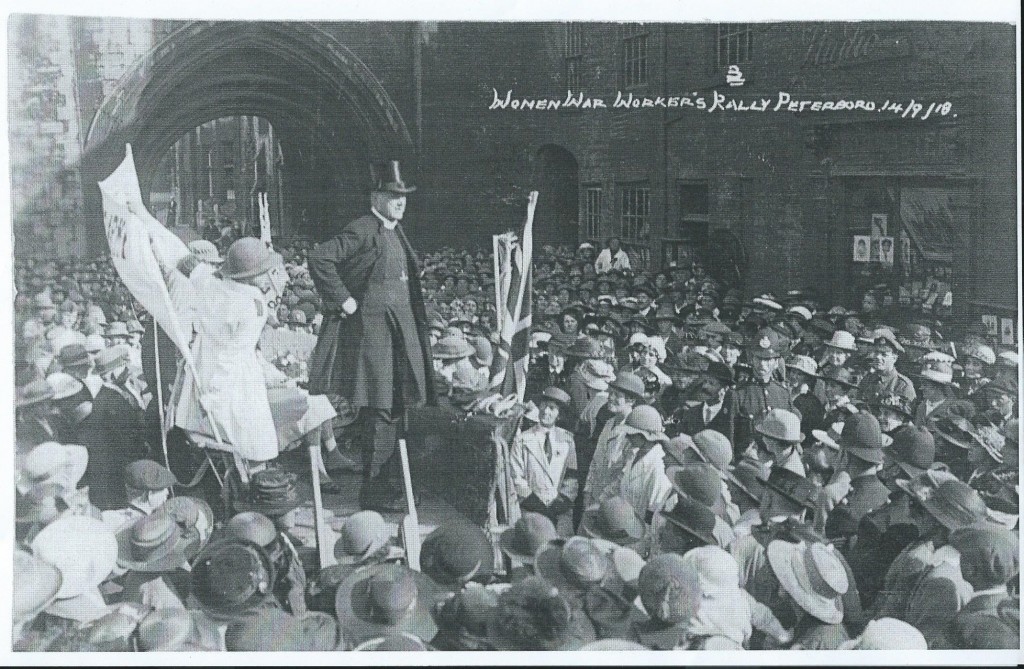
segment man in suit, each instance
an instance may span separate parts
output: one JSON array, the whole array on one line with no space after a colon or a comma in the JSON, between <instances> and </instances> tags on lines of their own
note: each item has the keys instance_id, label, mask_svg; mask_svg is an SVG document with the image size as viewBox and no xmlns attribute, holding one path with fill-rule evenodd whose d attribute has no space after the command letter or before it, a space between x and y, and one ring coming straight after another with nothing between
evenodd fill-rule
<instances>
[{"instance_id":1,"label":"man in suit","mask_svg":"<svg viewBox=\"0 0 1024 669\"><path fill-rule=\"evenodd\" d=\"M717 361L710 361L707 368L692 387L693 399L701 400L699 404L690 406L684 405L677 414L675 424L677 433L693 435L706 429L712 429L733 440L734 418L732 403L732 389L734 385L734 375L728 365Z\"/></svg>"},{"instance_id":2,"label":"man in suit","mask_svg":"<svg viewBox=\"0 0 1024 669\"><path fill-rule=\"evenodd\" d=\"M324 302L324 321L309 363L311 393L342 395L358 408L363 456L363 483L359 502L364 509L395 512L405 508L402 492L400 465L396 447L399 419L408 408L434 403L434 395L429 330L420 283L419 261L401 226L407 195L416 189L402 180L397 160L372 165L371 212L350 223L335 237L317 246L309 255L309 272Z\"/></svg>"}]
</instances>

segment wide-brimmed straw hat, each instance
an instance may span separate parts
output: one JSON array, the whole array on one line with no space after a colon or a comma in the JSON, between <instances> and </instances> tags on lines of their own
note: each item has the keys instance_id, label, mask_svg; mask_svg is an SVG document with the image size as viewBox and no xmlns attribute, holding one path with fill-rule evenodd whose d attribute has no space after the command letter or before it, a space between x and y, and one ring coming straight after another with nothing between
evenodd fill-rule
<instances>
[{"instance_id":1,"label":"wide-brimmed straw hat","mask_svg":"<svg viewBox=\"0 0 1024 669\"><path fill-rule=\"evenodd\" d=\"M552 521L547 517L537 513L527 512L510 528L501 534L500 543L501 550L525 564L533 564L536 554L551 541L558 539L558 533Z\"/></svg>"},{"instance_id":2,"label":"wide-brimmed straw hat","mask_svg":"<svg viewBox=\"0 0 1024 669\"><path fill-rule=\"evenodd\" d=\"M782 585L802 609L825 624L838 624L842 622L844 613L842 597L849 589L849 579L842 562L832 547L819 543L802 543L796 544L776 539L768 545L767 554L772 569Z\"/></svg>"}]
</instances>

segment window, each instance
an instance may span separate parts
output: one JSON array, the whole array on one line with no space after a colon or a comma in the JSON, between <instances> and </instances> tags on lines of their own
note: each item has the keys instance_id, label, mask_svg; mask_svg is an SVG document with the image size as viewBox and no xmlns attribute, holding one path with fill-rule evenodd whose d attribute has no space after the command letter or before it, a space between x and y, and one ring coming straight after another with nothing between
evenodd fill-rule
<instances>
[{"instance_id":1,"label":"window","mask_svg":"<svg viewBox=\"0 0 1024 669\"><path fill-rule=\"evenodd\" d=\"M567 88L575 93L582 89L582 79L581 75L583 39L582 27L581 23L567 23L566 28L565 59L566 83Z\"/></svg>"},{"instance_id":2,"label":"window","mask_svg":"<svg viewBox=\"0 0 1024 669\"><path fill-rule=\"evenodd\" d=\"M679 187L679 217L676 232L677 239L696 245L702 245L706 242L708 234L708 217L709 203L708 186L706 182L682 182Z\"/></svg>"},{"instance_id":3,"label":"window","mask_svg":"<svg viewBox=\"0 0 1024 669\"><path fill-rule=\"evenodd\" d=\"M647 84L647 77L648 33L645 24L627 24L623 29L623 86L628 87Z\"/></svg>"},{"instance_id":4,"label":"window","mask_svg":"<svg viewBox=\"0 0 1024 669\"><path fill-rule=\"evenodd\" d=\"M717 30L717 58L719 67L750 62L752 57L753 41L753 31L750 24L719 24Z\"/></svg>"},{"instance_id":5,"label":"window","mask_svg":"<svg viewBox=\"0 0 1024 669\"><path fill-rule=\"evenodd\" d=\"M645 185L624 185L621 191L620 234L624 241L645 245L649 242L650 196L650 188Z\"/></svg>"},{"instance_id":6,"label":"window","mask_svg":"<svg viewBox=\"0 0 1024 669\"><path fill-rule=\"evenodd\" d=\"M600 186L591 186L585 188L585 196L583 217L587 239L598 239L601 233L602 190Z\"/></svg>"},{"instance_id":7,"label":"window","mask_svg":"<svg viewBox=\"0 0 1024 669\"><path fill-rule=\"evenodd\" d=\"M583 35L582 24L578 23L566 23L566 49L565 54L566 58L575 57L582 55Z\"/></svg>"}]
</instances>

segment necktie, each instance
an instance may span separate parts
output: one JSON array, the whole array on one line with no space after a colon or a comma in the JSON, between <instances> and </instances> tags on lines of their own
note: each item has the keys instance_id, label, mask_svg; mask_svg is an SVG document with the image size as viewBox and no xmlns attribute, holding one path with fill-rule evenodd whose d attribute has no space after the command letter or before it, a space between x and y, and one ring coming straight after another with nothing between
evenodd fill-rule
<instances>
[{"instance_id":1,"label":"necktie","mask_svg":"<svg viewBox=\"0 0 1024 669\"><path fill-rule=\"evenodd\" d=\"M544 449L546 457L549 462L552 460L553 454L553 449L550 436L550 430L546 434L544 444Z\"/></svg>"}]
</instances>

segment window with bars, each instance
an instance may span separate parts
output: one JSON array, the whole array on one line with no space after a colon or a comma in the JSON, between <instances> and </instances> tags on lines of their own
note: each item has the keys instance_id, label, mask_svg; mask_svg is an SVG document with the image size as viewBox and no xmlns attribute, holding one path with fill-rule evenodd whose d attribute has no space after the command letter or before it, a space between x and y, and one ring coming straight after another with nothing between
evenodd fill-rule
<instances>
[{"instance_id":1,"label":"window with bars","mask_svg":"<svg viewBox=\"0 0 1024 669\"><path fill-rule=\"evenodd\" d=\"M583 32L581 23L567 23L565 30L565 61L566 83L567 88L575 93L582 89L582 71Z\"/></svg>"},{"instance_id":2,"label":"window with bars","mask_svg":"<svg viewBox=\"0 0 1024 669\"><path fill-rule=\"evenodd\" d=\"M621 187L620 226L620 235L624 241L645 245L649 242L650 232L650 188L645 184L626 184Z\"/></svg>"},{"instance_id":3,"label":"window with bars","mask_svg":"<svg viewBox=\"0 0 1024 669\"><path fill-rule=\"evenodd\" d=\"M583 220L587 237L592 240L598 239L601 233L602 189L600 186L589 186L585 188L585 197L583 211Z\"/></svg>"},{"instance_id":4,"label":"window with bars","mask_svg":"<svg viewBox=\"0 0 1024 669\"><path fill-rule=\"evenodd\" d=\"M646 84L648 80L648 32L645 24L627 24L623 29L623 44L622 57L623 85L628 87Z\"/></svg>"},{"instance_id":5,"label":"window with bars","mask_svg":"<svg viewBox=\"0 0 1024 669\"><path fill-rule=\"evenodd\" d=\"M682 182L679 186L679 216L675 238L696 245L702 245L707 241L709 221L708 213L709 209L709 191L707 182Z\"/></svg>"},{"instance_id":6,"label":"window with bars","mask_svg":"<svg viewBox=\"0 0 1024 669\"><path fill-rule=\"evenodd\" d=\"M717 59L719 67L724 67L730 65L747 63L751 62L753 47L753 30L751 24L719 24L717 28Z\"/></svg>"}]
</instances>

